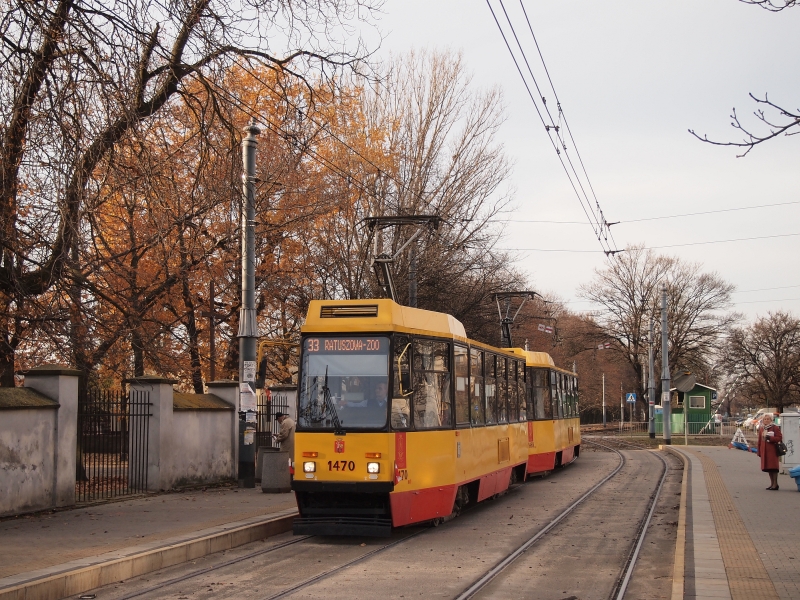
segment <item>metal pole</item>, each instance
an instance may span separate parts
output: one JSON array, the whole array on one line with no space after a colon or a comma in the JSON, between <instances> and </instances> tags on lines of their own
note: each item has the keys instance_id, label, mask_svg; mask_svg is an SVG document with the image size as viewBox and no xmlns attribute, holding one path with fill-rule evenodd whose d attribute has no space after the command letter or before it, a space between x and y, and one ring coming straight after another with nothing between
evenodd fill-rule
<instances>
[{"instance_id":1,"label":"metal pole","mask_svg":"<svg viewBox=\"0 0 800 600\"><path fill-rule=\"evenodd\" d=\"M655 439L655 391L654 360L653 345L654 337L654 320L651 316L650 322L649 345L649 359L648 382L648 396L649 418L649 438Z\"/></svg>"},{"instance_id":2,"label":"metal pole","mask_svg":"<svg viewBox=\"0 0 800 600\"><path fill-rule=\"evenodd\" d=\"M603 428L606 429L606 417L605 394L605 375L603 372L602 377L602 408L603 424Z\"/></svg>"},{"instance_id":3,"label":"metal pole","mask_svg":"<svg viewBox=\"0 0 800 600\"><path fill-rule=\"evenodd\" d=\"M667 288L665 284L662 284L661 289L662 294L661 303L662 367L662 395L663 417L663 437L665 445L671 445L671 403L670 388L671 382L669 366L668 345L667 312Z\"/></svg>"},{"instance_id":4,"label":"metal pole","mask_svg":"<svg viewBox=\"0 0 800 600\"><path fill-rule=\"evenodd\" d=\"M255 402L256 351L257 335L255 300L255 235L254 231L255 217L255 171L257 142L256 137L260 131L253 120L245 129L246 137L242 140L243 176L243 191L244 201L241 213L241 277L242 283L240 317L238 336L240 341L239 364L240 399L240 430L243 443L240 447L239 471L238 478L242 487L254 487L255 471L255 446L254 442L256 409Z\"/></svg>"},{"instance_id":5,"label":"metal pole","mask_svg":"<svg viewBox=\"0 0 800 600\"><path fill-rule=\"evenodd\" d=\"M417 307L417 270L418 266L417 261L417 252L416 243L413 242L409 250L410 254L409 273L408 277L409 283L409 307Z\"/></svg>"},{"instance_id":6,"label":"metal pole","mask_svg":"<svg viewBox=\"0 0 800 600\"><path fill-rule=\"evenodd\" d=\"M624 402L624 394L622 384L620 381L620 433L622 433L624 429L624 415L625 417L624 410L625 407Z\"/></svg>"},{"instance_id":7,"label":"metal pole","mask_svg":"<svg viewBox=\"0 0 800 600\"><path fill-rule=\"evenodd\" d=\"M688 392L684 394L683 410L684 416L684 428L685 446L688 446Z\"/></svg>"}]
</instances>

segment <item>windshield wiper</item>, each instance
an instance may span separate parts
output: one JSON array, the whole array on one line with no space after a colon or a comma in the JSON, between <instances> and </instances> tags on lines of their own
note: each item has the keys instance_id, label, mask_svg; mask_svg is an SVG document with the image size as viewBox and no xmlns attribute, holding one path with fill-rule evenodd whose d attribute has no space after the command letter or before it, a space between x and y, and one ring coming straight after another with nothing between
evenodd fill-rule
<instances>
[{"instance_id":1,"label":"windshield wiper","mask_svg":"<svg viewBox=\"0 0 800 600\"><path fill-rule=\"evenodd\" d=\"M334 426L334 433L337 435L347 435L338 417L334 404L331 399L330 390L328 386L328 365L326 365L325 378L323 388L323 397L325 405L330 412L332 418L332 422Z\"/></svg>"}]
</instances>

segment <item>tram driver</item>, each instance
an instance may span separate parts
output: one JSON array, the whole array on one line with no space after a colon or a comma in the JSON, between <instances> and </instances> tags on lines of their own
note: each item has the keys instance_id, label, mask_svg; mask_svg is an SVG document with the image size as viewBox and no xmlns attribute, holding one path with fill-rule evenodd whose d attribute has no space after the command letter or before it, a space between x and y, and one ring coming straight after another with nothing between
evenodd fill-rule
<instances>
[{"instance_id":1,"label":"tram driver","mask_svg":"<svg viewBox=\"0 0 800 600\"><path fill-rule=\"evenodd\" d=\"M388 406L388 379L384 376L379 377L359 378L358 387L354 387L352 392L346 393L341 401L336 402L340 418L344 426L353 425L375 427L381 426L386 422Z\"/></svg>"},{"instance_id":2,"label":"tram driver","mask_svg":"<svg viewBox=\"0 0 800 600\"><path fill-rule=\"evenodd\" d=\"M383 379L376 382L371 397L368 401L368 406L374 410L378 410L385 411L388 401L388 385L387 380Z\"/></svg>"}]
</instances>

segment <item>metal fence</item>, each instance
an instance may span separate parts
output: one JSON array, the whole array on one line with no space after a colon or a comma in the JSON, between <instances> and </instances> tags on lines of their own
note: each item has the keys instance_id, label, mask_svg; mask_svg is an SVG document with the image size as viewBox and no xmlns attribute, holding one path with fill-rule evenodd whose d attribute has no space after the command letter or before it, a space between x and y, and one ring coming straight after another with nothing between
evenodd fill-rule
<instances>
[{"instance_id":1,"label":"metal fence","mask_svg":"<svg viewBox=\"0 0 800 600\"><path fill-rule=\"evenodd\" d=\"M90 388L80 390L78 407L77 464L75 495L76 502L85 502L142 492L147 490L148 437L151 402L147 392L132 393L130 397L124 390L109 391Z\"/></svg>"},{"instance_id":2,"label":"metal fence","mask_svg":"<svg viewBox=\"0 0 800 600\"><path fill-rule=\"evenodd\" d=\"M285 396L279 397L273 396L267 392L260 391L257 398L256 444L256 448L263 447L271 448L277 447L272 436L279 431L280 426L274 416L277 412L288 413L289 411L288 401L284 400Z\"/></svg>"},{"instance_id":3,"label":"metal fence","mask_svg":"<svg viewBox=\"0 0 800 600\"><path fill-rule=\"evenodd\" d=\"M677 423L673 422L672 436L719 436L732 438L736 431L737 427L734 421L718 423L713 420L703 419ZM647 436L649 431L649 422L644 421L616 423L616 428L620 434L635 436ZM655 432L657 436L663 435L663 423L658 421L655 424Z\"/></svg>"}]
</instances>

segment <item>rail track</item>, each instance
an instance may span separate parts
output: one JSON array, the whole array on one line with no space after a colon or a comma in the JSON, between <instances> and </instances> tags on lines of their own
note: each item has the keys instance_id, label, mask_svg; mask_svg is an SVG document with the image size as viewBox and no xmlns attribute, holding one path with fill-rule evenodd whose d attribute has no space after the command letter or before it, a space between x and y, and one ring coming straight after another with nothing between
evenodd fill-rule
<instances>
[{"instance_id":1,"label":"rail track","mask_svg":"<svg viewBox=\"0 0 800 600\"><path fill-rule=\"evenodd\" d=\"M624 466L626 461L624 455L613 447L588 440L584 438L583 442L605 448L618 454L620 461L617 467L608 475L596 484L531 537L499 562L456 598L456 600L467 600L474 597L513 563L551 531L606 483L618 474ZM668 464L662 457L657 455L662 462L664 468L658 485L651 497L644 517L638 524L636 538L626 561L621 575L616 582L611 598L622 600L635 567L638 556L665 480L668 472Z\"/></svg>"},{"instance_id":2,"label":"rail track","mask_svg":"<svg viewBox=\"0 0 800 600\"><path fill-rule=\"evenodd\" d=\"M536 531L526 540L504 556L455 597L460 600L477 597L491 582L502 580L502 574L514 563L547 537L561 524L565 524L571 514L620 473L626 463L626 458L614 445L620 444L628 447L641 448L635 444L614 439L610 445L584 438L584 444L590 444L617 454L619 461L615 468L607 475ZM289 597L311 586L341 574L351 568L369 561L390 550L399 548L418 537L439 530L431 528L409 529L408 534L377 547L373 547L358 556L327 568L314 575L269 594L246 594L264 600L276 600ZM315 536L305 536L280 543L177 576L120 596L116 596L117 600L130 600L144 596L159 597L168 589L237 564L293 546L308 544ZM635 538L628 552L609 598L620 600L624 597L668 471L666 459L656 454L663 464L663 469L657 486L650 498L644 515L637 524ZM519 490L523 486L518 486L509 493Z\"/></svg>"}]
</instances>

